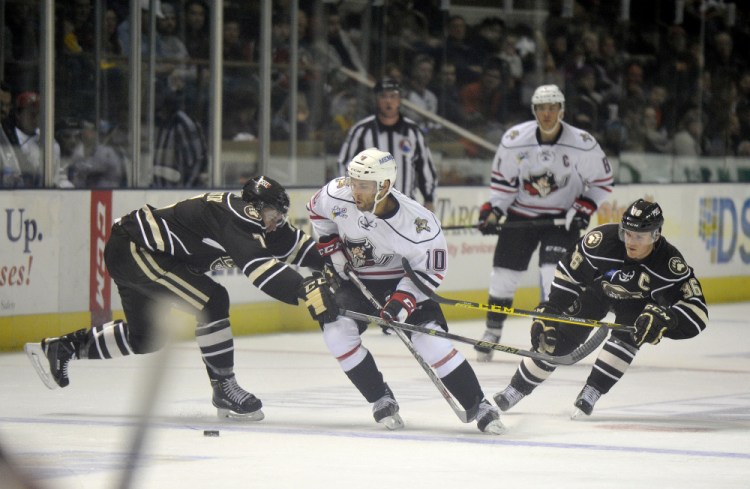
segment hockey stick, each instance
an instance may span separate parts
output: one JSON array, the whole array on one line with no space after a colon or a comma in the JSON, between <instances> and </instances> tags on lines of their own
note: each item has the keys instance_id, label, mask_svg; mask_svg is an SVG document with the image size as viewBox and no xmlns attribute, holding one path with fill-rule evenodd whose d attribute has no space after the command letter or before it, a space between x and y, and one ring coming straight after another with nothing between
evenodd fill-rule
<instances>
[{"instance_id":1,"label":"hockey stick","mask_svg":"<svg viewBox=\"0 0 750 489\"><path fill-rule=\"evenodd\" d=\"M472 421L476 418L476 410L469 412L462 409L457 403L442 381L437 375L432 368L415 349L411 341L401 329L393 328L394 332L405 345L423 369L456 414L463 423L468 423ZM347 274L352 282L357 286L368 301L374 306L377 311L381 311L382 307L378 301L359 278L352 270L347 270ZM390 323L379 318L350 311L342 310L341 313L348 317L364 321L371 322L378 320L383 322L375 322L379 325L390 327ZM353 317L345 313L357 315L359 317Z\"/></svg>"},{"instance_id":2,"label":"hockey stick","mask_svg":"<svg viewBox=\"0 0 750 489\"><path fill-rule=\"evenodd\" d=\"M514 221L499 223L495 226L499 229L508 228L546 227L557 226L565 226L565 219L559 218L561 219L545 219ZM478 224L467 224L463 225L442 226L443 231L464 230L474 230L478 229Z\"/></svg>"},{"instance_id":3,"label":"hockey stick","mask_svg":"<svg viewBox=\"0 0 750 489\"><path fill-rule=\"evenodd\" d=\"M381 318L347 310L340 310L341 314L352 319L370 322L385 327L393 327L396 331L403 330L445 338L472 345L543 361L558 365L573 365L584 358L597 349L600 344L605 340L609 332L607 327L599 328L595 334L572 352L566 355L556 356L517 348L496 343L483 341L461 336L440 330L435 330L420 326L397 322L389 322Z\"/></svg>"},{"instance_id":4,"label":"hockey stick","mask_svg":"<svg viewBox=\"0 0 750 489\"><path fill-rule=\"evenodd\" d=\"M485 304L442 297L429 288L419 277L417 273L411 267L406 259L402 257L402 264L407 274L412 280L417 288L433 300L441 304L450 305L470 309L476 309L488 312L499 313L513 316L535 318L587 327L604 327L615 330L636 331L634 326L582 318L518 309L502 306Z\"/></svg>"}]
</instances>

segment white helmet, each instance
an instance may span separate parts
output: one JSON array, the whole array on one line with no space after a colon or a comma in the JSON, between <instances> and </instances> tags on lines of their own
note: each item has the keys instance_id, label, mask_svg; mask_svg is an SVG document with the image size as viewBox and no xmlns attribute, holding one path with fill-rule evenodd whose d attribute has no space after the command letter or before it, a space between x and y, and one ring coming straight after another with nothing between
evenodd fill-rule
<instances>
[{"instance_id":1,"label":"white helmet","mask_svg":"<svg viewBox=\"0 0 750 489\"><path fill-rule=\"evenodd\" d=\"M537 88L531 98L531 107L532 113L538 122L538 119L535 110L535 106L541 104L560 104L561 108L558 114L558 123L549 131L544 131L540 125L539 129L543 132L552 134L557 130L562 119L565 106L565 98L562 92L557 85L552 84L550 85L542 85Z\"/></svg>"},{"instance_id":2,"label":"white helmet","mask_svg":"<svg viewBox=\"0 0 750 489\"><path fill-rule=\"evenodd\" d=\"M384 182L389 179L390 183L389 191L380 198L376 198L375 205L386 197L395 184L397 173L395 158L389 152L385 152L373 147L364 150L355 156L350 162L348 166L348 177L359 180L372 181L377 182L377 189L376 193L380 193L384 187Z\"/></svg>"},{"instance_id":3,"label":"white helmet","mask_svg":"<svg viewBox=\"0 0 750 489\"><path fill-rule=\"evenodd\" d=\"M540 104L552 104L557 103L561 104L561 109L564 110L565 106L565 98L562 92L557 85L542 85L537 88L531 98L531 105L532 113L534 113L534 106Z\"/></svg>"}]
</instances>

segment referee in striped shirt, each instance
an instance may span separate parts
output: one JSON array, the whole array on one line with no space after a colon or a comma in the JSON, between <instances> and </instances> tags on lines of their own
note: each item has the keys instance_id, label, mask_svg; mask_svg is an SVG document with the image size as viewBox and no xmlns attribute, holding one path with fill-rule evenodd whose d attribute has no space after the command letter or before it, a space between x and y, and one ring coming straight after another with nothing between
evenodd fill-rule
<instances>
[{"instance_id":1,"label":"referee in striped shirt","mask_svg":"<svg viewBox=\"0 0 750 489\"><path fill-rule=\"evenodd\" d=\"M373 147L389 152L395 157L397 164L396 188L408 196L417 200L415 195L417 187L423 198L425 207L433 212L437 175L435 165L420 128L415 122L401 115L399 111L401 103L401 90L398 82L391 78L384 78L376 83L374 90L376 101L376 113L357 122L350 130L340 152L338 162L341 175L346 175L347 164L361 151Z\"/></svg>"}]
</instances>

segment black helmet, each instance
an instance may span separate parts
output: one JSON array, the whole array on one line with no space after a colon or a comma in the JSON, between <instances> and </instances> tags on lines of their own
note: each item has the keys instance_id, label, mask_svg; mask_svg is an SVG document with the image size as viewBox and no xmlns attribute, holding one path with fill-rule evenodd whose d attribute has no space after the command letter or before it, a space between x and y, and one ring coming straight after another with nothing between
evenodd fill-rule
<instances>
[{"instance_id":1,"label":"black helmet","mask_svg":"<svg viewBox=\"0 0 750 489\"><path fill-rule=\"evenodd\" d=\"M259 211L263 206L272 206L285 215L287 214L290 203L289 197L285 189L280 183L266 176L259 176L253 178L244 185L242 192L242 199L249 203L255 204Z\"/></svg>"},{"instance_id":2,"label":"black helmet","mask_svg":"<svg viewBox=\"0 0 750 489\"><path fill-rule=\"evenodd\" d=\"M400 91L400 85L398 81L392 78L386 77L377 81L373 89L374 93L377 94L387 91Z\"/></svg>"},{"instance_id":3,"label":"black helmet","mask_svg":"<svg viewBox=\"0 0 750 489\"><path fill-rule=\"evenodd\" d=\"M620 225L620 231L626 230L636 232L646 232L650 231L654 234L654 238L657 237L664 223L664 219L661 207L656 202L649 202L643 199L638 199L630 205L624 213Z\"/></svg>"}]
</instances>

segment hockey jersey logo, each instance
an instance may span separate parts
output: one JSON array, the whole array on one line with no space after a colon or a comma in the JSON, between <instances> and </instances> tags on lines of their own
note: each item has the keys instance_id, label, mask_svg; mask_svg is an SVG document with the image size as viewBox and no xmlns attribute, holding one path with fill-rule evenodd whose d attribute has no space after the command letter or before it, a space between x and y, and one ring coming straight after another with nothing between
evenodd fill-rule
<instances>
[{"instance_id":1,"label":"hockey jersey logo","mask_svg":"<svg viewBox=\"0 0 750 489\"><path fill-rule=\"evenodd\" d=\"M393 258L394 254L389 254L381 256L376 256L372 243L366 238L359 240L351 240L347 238L344 242L351 260L350 261L353 268L357 268L377 266L383 266L389 263Z\"/></svg>"},{"instance_id":2,"label":"hockey jersey logo","mask_svg":"<svg viewBox=\"0 0 750 489\"><path fill-rule=\"evenodd\" d=\"M255 220L263 220L254 205L246 205L243 209L244 214L249 218Z\"/></svg>"},{"instance_id":3,"label":"hockey jersey logo","mask_svg":"<svg viewBox=\"0 0 750 489\"><path fill-rule=\"evenodd\" d=\"M338 206L334 206L332 210L332 215L333 219L340 218L344 219L348 217L347 212L347 208L345 207L342 208Z\"/></svg>"},{"instance_id":4,"label":"hockey jersey logo","mask_svg":"<svg viewBox=\"0 0 750 489\"><path fill-rule=\"evenodd\" d=\"M672 257L669 261L669 270L677 275L684 275L688 268L684 261L679 257Z\"/></svg>"},{"instance_id":5,"label":"hockey jersey logo","mask_svg":"<svg viewBox=\"0 0 750 489\"><path fill-rule=\"evenodd\" d=\"M431 230L426 219L421 218L417 218L414 222L416 228L416 232L419 233L423 231L425 231L430 232Z\"/></svg>"},{"instance_id":6,"label":"hockey jersey logo","mask_svg":"<svg viewBox=\"0 0 750 489\"><path fill-rule=\"evenodd\" d=\"M222 270L231 269L235 267L235 263L233 259L229 256L224 256L218 258L211 263L209 267L211 271L217 271Z\"/></svg>"},{"instance_id":7,"label":"hockey jersey logo","mask_svg":"<svg viewBox=\"0 0 750 489\"><path fill-rule=\"evenodd\" d=\"M543 198L558 190L559 186L554 175L551 171L547 170L543 174L537 175L529 175L529 177L523 180L523 188L526 193L532 196Z\"/></svg>"}]
</instances>

